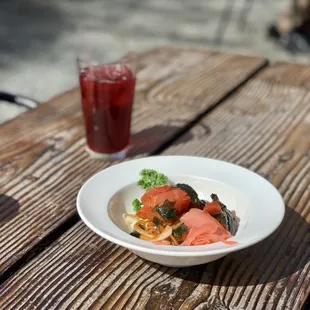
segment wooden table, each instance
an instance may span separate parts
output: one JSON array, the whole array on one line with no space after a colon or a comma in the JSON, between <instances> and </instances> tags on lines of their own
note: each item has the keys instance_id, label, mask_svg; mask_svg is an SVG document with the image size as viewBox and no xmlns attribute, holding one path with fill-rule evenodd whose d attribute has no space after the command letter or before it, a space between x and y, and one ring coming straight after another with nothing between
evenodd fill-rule
<instances>
[{"instance_id":1,"label":"wooden table","mask_svg":"<svg viewBox=\"0 0 310 310\"><path fill-rule=\"evenodd\" d=\"M76 195L83 182L93 174L113 163L90 159L84 148L85 143L78 90L72 90L31 111L24 114L0 127L1 166L0 231L0 309L151 309L302 309L310 290L309 238L310 180L310 67L281 63L270 65L265 59L216 52L167 48L161 48L142 54L139 59L138 83L132 122L133 146L130 157L165 154L180 154L206 156L236 163L259 173L276 186L284 197L287 207L284 221L277 231L263 242L206 265L183 269L169 268L142 260L128 251L101 238L88 229L78 218L75 205Z\"/></svg>"}]
</instances>

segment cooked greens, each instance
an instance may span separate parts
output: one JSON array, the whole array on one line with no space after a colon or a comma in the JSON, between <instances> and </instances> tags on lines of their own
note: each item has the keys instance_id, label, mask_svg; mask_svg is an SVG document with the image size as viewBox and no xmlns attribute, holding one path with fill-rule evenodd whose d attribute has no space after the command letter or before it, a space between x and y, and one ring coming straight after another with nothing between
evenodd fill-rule
<instances>
[{"instance_id":1,"label":"cooked greens","mask_svg":"<svg viewBox=\"0 0 310 310\"><path fill-rule=\"evenodd\" d=\"M215 201L219 203L221 207L222 211L220 214L215 216L216 219L220 222L223 227L227 230L234 236L236 233L237 228L236 226L234 217L232 213L227 209L226 205L221 202L216 194L211 194L211 197L212 201Z\"/></svg>"},{"instance_id":2,"label":"cooked greens","mask_svg":"<svg viewBox=\"0 0 310 310\"><path fill-rule=\"evenodd\" d=\"M161 224L161 222L159 218L155 216L153 219L153 223L157 226Z\"/></svg>"},{"instance_id":3,"label":"cooked greens","mask_svg":"<svg viewBox=\"0 0 310 310\"><path fill-rule=\"evenodd\" d=\"M190 198L192 203L198 203L200 201L196 192L192 187L187 184L182 183L178 183L177 185L176 183L176 187L182 190L188 194Z\"/></svg>"},{"instance_id":4,"label":"cooked greens","mask_svg":"<svg viewBox=\"0 0 310 310\"><path fill-rule=\"evenodd\" d=\"M190 186L187 184L182 183L178 183L177 185L176 183L176 187L182 190L188 194L191 200L191 207L196 208L202 209L204 207L205 203L203 203L203 201L199 199L198 195L194 189Z\"/></svg>"},{"instance_id":5,"label":"cooked greens","mask_svg":"<svg viewBox=\"0 0 310 310\"><path fill-rule=\"evenodd\" d=\"M227 208L226 205L225 205L221 202L216 194L212 193L210 196L213 202L214 201L215 201L219 203L222 208L222 209L226 209Z\"/></svg>"},{"instance_id":6,"label":"cooked greens","mask_svg":"<svg viewBox=\"0 0 310 310\"><path fill-rule=\"evenodd\" d=\"M178 239L181 238L182 235L188 231L188 227L184 224L181 224L181 225L174 229L172 234L173 234L174 237Z\"/></svg>"},{"instance_id":7,"label":"cooked greens","mask_svg":"<svg viewBox=\"0 0 310 310\"><path fill-rule=\"evenodd\" d=\"M228 230L231 234L232 235L234 236L236 233L237 229L235 217L233 215L231 211L226 208L225 212L228 224Z\"/></svg>"},{"instance_id":8,"label":"cooked greens","mask_svg":"<svg viewBox=\"0 0 310 310\"><path fill-rule=\"evenodd\" d=\"M134 231L130 233L130 235L135 237L138 238L140 237L140 233L136 232L138 231Z\"/></svg>"},{"instance_id":9,"label":"cooked greens","mask_svg":"<svg viewBox=\"0 0 310 310\"><path fill-rule=\"evenodd\" d=\"M174 204L176 204L169 201L170 200L165 200L163 204L160 206L156 206L153 210L157 212L162 217L164 221L173 221L177 219L176 209L174 208Z\"/></svg>"}]
</instances>

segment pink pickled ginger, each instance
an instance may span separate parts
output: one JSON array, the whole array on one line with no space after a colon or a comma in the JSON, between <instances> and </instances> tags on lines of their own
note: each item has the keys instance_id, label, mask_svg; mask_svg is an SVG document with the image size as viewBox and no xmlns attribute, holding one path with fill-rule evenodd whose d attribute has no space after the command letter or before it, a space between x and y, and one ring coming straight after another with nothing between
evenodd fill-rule
<instances>
[{"instance_id":1,"label":"pink pickled ginger","mask_svg":"<svg viewBox=\"0 0 310 310\"><path fill-rule=\"evenodd\" d=\"M208 213L196 208L192 208L180 218L180 221L184 223L189 229L189 232L184 241L181 245L186 246L203 245L218 242L223 242L227 244L235 244L235 242L225 240L232 237L230 233L213 217Z\"/></svg>"}]
</instances>

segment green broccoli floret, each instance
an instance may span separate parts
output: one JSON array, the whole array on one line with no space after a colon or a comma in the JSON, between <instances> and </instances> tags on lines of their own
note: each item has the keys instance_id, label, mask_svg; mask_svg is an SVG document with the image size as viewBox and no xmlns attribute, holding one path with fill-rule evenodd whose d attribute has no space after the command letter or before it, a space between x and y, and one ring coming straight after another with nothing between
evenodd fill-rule
<instances>
[{"instance_id":1,"label":"green broccoli floret","mask_svg":"<svg viewBox=\"0 0 310 310\"><path fill-rule=\"evenodd\" d=\"M146 191L152 188L158 187L166 185L168 181L168 177L163 174L157 172L157 171L150 169L143 169L140 173L141 179L136 183Z\"/></svg>"},{"instance_id":2,"label":"green broccoli floret","mask_svg":"<svg viewBox=\"0 0 310 310\"><path fill-rule=\"evenodd\" d=\"M142 203L138 200L140 199L134 199L132 203L133 209L136 214L142 207Z\"/></svg>"}]
</instances>

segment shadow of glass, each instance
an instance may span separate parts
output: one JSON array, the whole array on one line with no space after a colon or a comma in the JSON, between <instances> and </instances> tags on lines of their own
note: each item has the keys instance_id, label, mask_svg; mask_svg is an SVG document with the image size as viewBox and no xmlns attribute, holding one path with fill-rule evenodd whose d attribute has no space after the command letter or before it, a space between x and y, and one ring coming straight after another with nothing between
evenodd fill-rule
<instances>
[{"instance_id":1,"label":"shadow of glass","mask_svg":"<svg viewBox=\"0 0 310 310\"><path fill-rule=\"evenodd\" d=\"M206 284L218 286L230 286L234 287L255 285L268 283L286 279L301 270L310 261L309 242L310 225L302 216L292 209L286 207L286 213L283 221L279 228L270 236L262 242L243 250L231 254L219 260L207 264L184 268L169 268L163 271L163 266L153 265L153 267L161 271L170 275L170 277L162 283L157 284L152 290L152 294L154 293L161 295L161 298L167 298L171 292L169 288L171 283L178 283L180 279L181 283L179 290L186 292L185 295L190 294L198 284ZM179 294L174 298L179 299L185 297Z\"/></svg>"},{"instance_id":2,"label":"shadow of glass","mask_svg":"<svg viewBox=\"0 0 310 310\"><path fill-rule=\"evenodd\" d=\"M18 202L18 201L11 197L3 194L1 194L0 197L0 226L1 226L6 223L13 219L13 218L19 214L19 211L20 205Z\"/></svg>"},{"instance_id":3,"label":"shadow of glass","mask_svg":"<svg viewBox=\"0 0 310 310\"><path fill-rule=\"evenodd\" d=\"M161 148L172 140L182 132L182 127L171 125L157 125L152 127L145 129L137 133L132 135L131 142L127 156L129 157L145 153L151 153L156 151ZM189 132L183 140L178 142L178 141L174 142L174 145L177 145L181 143L184 143L192 139L193 135Z\"/></svg>"}]
</instances>

